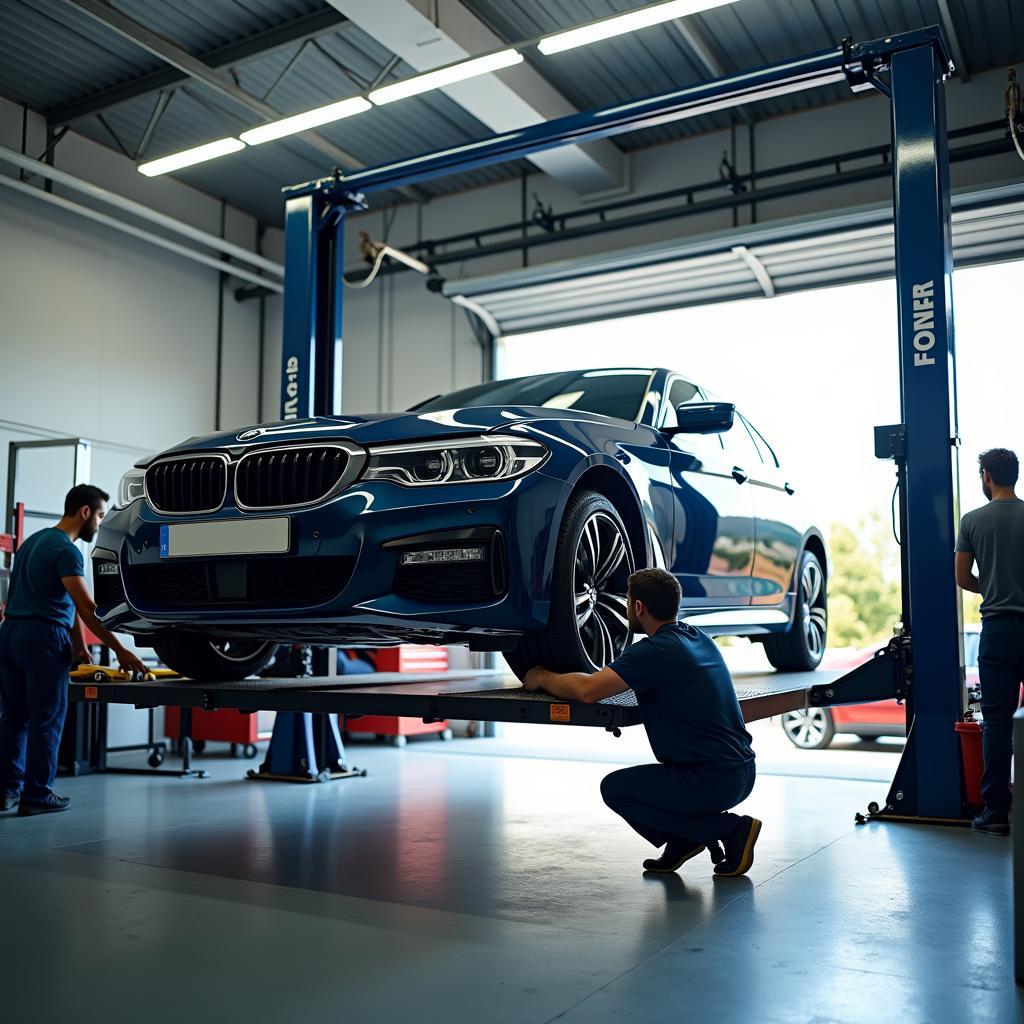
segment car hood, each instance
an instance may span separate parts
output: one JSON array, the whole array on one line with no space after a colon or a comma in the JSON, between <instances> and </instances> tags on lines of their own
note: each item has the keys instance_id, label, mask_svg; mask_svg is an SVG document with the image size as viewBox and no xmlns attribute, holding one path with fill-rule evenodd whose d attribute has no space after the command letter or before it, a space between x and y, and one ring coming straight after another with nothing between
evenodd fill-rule
<instances>
[{"instance_id":1,"label":"car hood","mask_svg":"<svg viewBox=\"0 0 1024 1024\"><path fill-rule=\"evenodd\" d=\"M280 443L296 443L345 438L362 445L371 445L464 437L490 432L499 432L512 426L536 420L556 420L622 424L623 421L583 411L522 406L487 406L425 413L411 412L331 416L277 422L189 438L159 455L207 450L229 450L240 453L248 448ZM158 455L136 464L144 467Z\"/></svg>"}]
</instances>

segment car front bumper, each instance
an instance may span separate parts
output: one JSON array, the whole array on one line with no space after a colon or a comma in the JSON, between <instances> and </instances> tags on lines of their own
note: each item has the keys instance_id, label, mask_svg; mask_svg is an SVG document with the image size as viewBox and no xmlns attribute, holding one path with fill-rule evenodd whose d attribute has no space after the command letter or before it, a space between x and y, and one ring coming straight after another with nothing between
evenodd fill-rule
<instances>
[{"instance_id":1,"label":"car front bumper","mask_svg":"<svg viewBox=\"0 0 1024 1024\"><path fill-rule=\"evenodd\" d=\"M551 541L565 482L537 471L517 480L416 489L383 482L357 483L329 502L304 509L245 512L230 504L210 515L160 515L142 499L109 514L102 524L93 558L99 617L108 628L146 637L167 628L193 629L215 636L258 636L300 642L384 643L412 639L440 642L541 629L547 623ZM161 556L161 527L186 522L237 521L285 515L290 519L290 551L282 555L175 558ZM426 564L405 567L399 563L405 551L470 546L483 548L486 565Z\"/></svg>"}]
</instances>

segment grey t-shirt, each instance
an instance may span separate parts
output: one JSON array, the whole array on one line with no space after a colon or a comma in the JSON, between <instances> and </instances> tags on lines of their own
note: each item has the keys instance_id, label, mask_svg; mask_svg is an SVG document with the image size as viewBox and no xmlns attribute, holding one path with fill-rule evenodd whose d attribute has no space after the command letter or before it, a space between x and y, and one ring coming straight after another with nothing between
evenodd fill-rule
<instances>
[{"instance_id":1,"label":"grey t-shirt","mask_svg":"<svg viewBox=\"0 0 1024 1024\"><path fill-rule=\"evenodd\" d=\"M1008 612L1024 614L1024 501L1017 499L989 501L986 505L967 513L962 517L956 547L957 552L973 554L977 566L982 598L981 611L983 617Z\"/></svg>"}]
</instances>

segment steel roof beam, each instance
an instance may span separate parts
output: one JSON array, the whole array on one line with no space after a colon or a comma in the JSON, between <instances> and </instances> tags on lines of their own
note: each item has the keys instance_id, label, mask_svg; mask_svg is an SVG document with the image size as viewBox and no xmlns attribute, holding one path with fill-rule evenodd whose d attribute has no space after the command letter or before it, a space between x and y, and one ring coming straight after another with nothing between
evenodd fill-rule
<instances>
[{"instance_id":1,"label":"steel roof beam","mask_svg":"<svg viewBox=\"0 0 1024 1024\"><path fill-rule=\"evenodd\" d=\"M969 72L961 43L953 18L949 0L936 0L943 30L948 40L952 57L962 82L967 83L970 79Z\"/></svg>"},{"instance_id":2,"label":"steel roof beam","mask_svg":"<svg viewBox=\"0 0 1024 1024\"><path fill-rule=\"evenodd\" d=\"M727 70L716 54L713 45L705 32L694 21L692 17L684 19L677 19L672 23L693 57L712 78L721 78L727 74ZM754 125L754 118L745 106L735 108L736 116L749 126Z\"/></svg>"},{"instance_id":3,"label":"steel roof beam","mask_svg":"<svg viewBox=\"0 0 1024 1024\"><path fill-rule=\"evenodd\" d=\"M249 110L266 121L277 120L283 116L278 110L247 92L171 40L149 29L103 0L64 0L64 2L88 15L109 29L169 64L186 77L197 81L241 107ZM327 156L338 166L360 166L360 161L314 131L306 131L298 136Z\"/></svg>"},{"instance_id":4,"label":"steel roof beam","mask_svg":"<svg viewBox=\"0 0 1024 1024\"><path fill-rule=\"evenodd\" d=\"M205 51L197 55L197 59L212 69L223 69L271 54L280 49L305 42L333 32L348 19L333 8L328 6L310 14L306 14L273 28L254 33L234 42ZM175 67L167 67L93 93L83 98L53 108L45 113L51 123L62 124L103 112L112 107L174 87L190 80L190 75Z\"/></svg>"}]
</instances>

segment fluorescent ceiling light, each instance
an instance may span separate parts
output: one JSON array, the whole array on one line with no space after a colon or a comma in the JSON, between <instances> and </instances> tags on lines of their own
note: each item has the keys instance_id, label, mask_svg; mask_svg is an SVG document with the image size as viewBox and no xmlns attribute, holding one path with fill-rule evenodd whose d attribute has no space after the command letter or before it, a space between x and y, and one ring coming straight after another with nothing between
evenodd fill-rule
<instances>
[{"instance_id":1,"label":"fluorescent ceiling light","mask_svg":"<svg viewBox=\"0 0 1024 1024\"><path fill-rule=\"evenodd\" d=\"M654 4L625 14L613 16L544 38L538 44L538 49L545 54L553 54L664 22L735 2L735 0L670 0L664 3Z\"/></svg>"},{"instance_id":2,"label":"fluorescent ceiling light","mask_svg":"<svg viewBox=\"0 0 1024 1024\"><path fill-rule=\"evenodd\" d=\"M244 149L244 143L235 138L225 138L139 165L138 170L143 174L151 177L167 173Z\"/></svg>"},{"instance_id":3,"label":"fluorescent ceiling light","mask_svg":"<svg viewBox=\"0 0 1024 1024\"><path fill-rule=\"evenodd\" d=\"M247 145L256 145L307 130L363 112L371 108L371 104L363 97L356 96L260 126L241 133L240 137Z\"/></svg>"},{"instance_id":4,"label":"fluorescent ceiling light","mask_svg":"<svg viewBox=\"0 0 1024 1024\"><path fill-rule=\"evenodd\" d=\"M523 60L522 54L513 48L457 63L379 88L369 93L369 97L376 105L381 105L449 85L454 83L518 64Z\"/></svg>"}]
</instances>

